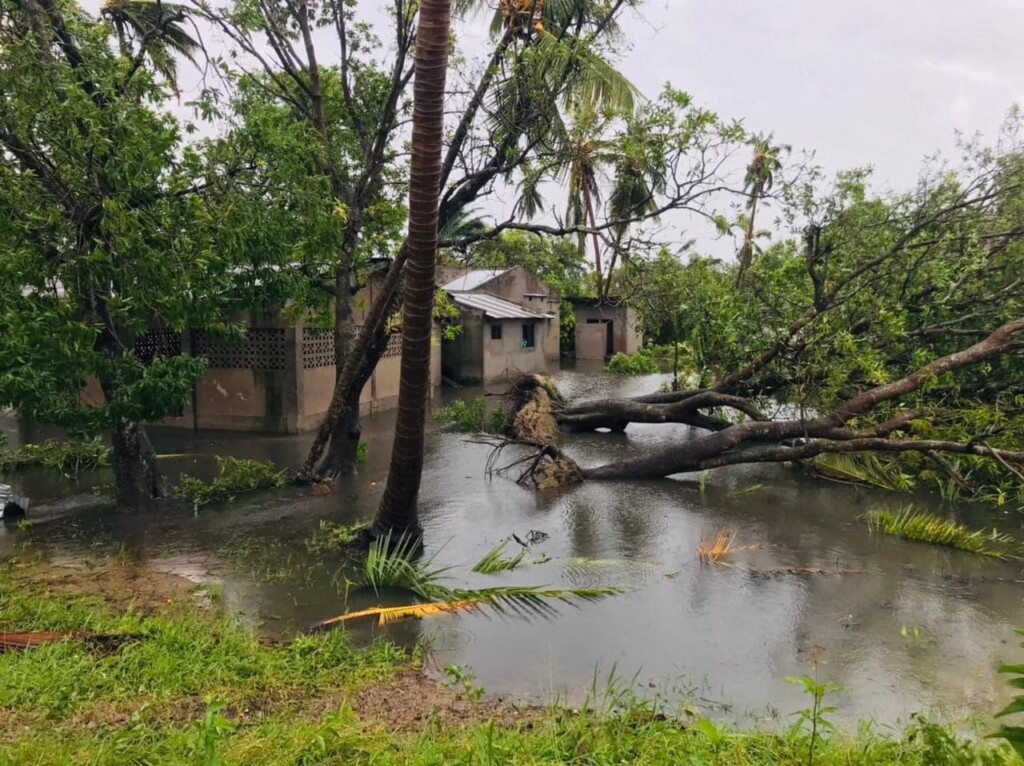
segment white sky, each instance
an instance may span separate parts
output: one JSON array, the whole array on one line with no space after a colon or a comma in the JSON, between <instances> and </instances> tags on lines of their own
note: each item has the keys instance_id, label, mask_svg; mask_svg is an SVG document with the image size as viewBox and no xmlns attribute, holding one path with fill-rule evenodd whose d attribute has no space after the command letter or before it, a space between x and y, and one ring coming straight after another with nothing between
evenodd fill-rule
<instances>
[{"instance_id":1,"label":"white sky","mask_svg":"<svg viewBox=\"0 0 1024 766\"><path fill-rule=\"evenodd\" d=\"M625 26L631 47L622 68L640 89L653 94L667 80L722 116L742 119L751 130L774 133L777 141L817 152L817 160L829 171L864 165L875 166L877 183L902 189L914 184L923 156L954 146L955 131L994 133L1012 104L1024 100L1024 3L1019 0L695 0L649 0Z\"/></svg>"}]
</instances>

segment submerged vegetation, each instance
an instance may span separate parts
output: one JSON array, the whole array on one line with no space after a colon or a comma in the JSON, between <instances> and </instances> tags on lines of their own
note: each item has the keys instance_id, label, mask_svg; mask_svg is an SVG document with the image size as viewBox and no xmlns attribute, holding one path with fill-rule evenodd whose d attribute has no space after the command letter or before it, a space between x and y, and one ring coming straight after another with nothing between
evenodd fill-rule
<instances>
[{"instance_id":1,"label":"submerged vegetation","mask_svg":"<svg viewBox=\"0 0 1024 766\"><path fill-rule=\"evenodd\" d=\"M911 506L906 506L896 513L885 511L875 511L868 513L865 517L871 531L899 537L910 540L951 547L977 554L1002 559L1010 556L1012 548L1019 547L1013 537L993 529L989 532L969 529L956 521L918 510Z\"/></svg>"},{"instance_id":2,"label":"submerged vegetation","mask_svg":"<svg viewBox=\"0 0 1024 766\"><path fill-rule=\"evenodd\" d=\"M177 496L192 503L195 508L228 501L241 494L266 489L282 487L286 484L286 475L271 462L240 459L227 456L217 456L218 474L212 481L207 482L192 476L183 476L175 490Z\"/></svg>"}]
</instances>

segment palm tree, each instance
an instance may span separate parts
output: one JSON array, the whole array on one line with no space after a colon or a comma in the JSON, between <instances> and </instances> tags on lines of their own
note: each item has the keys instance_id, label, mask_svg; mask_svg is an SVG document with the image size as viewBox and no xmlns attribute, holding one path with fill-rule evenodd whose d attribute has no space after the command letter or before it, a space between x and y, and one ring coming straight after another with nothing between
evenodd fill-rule
<instances>
[{"instance_id":1,"label":"palm tree","mask_svg":"<svg viewBox=\"0 0 1024 766\"><path fill-rule=\"evenodd\" d=\"M437 251L445 92L451 11L451 0L422 0L419 13L415 68L409 215L407 246L408 253L404 285L401 368L397 419L388 478L373 528L376 535L398 532L419 536L417 505L424 455L424 429L430 381L431 337Z\"/></svg>"},{"instance_id":2,"label":"palm tree","mask_svg":"<svg viewBox=\"0 0 1024 766\"><path fill-rule=\"evenodd\" d=\"M192 61L201 47L197 39L184 30L183 24L188 18L187 9L182 5L155 0L107 0L101 8L101 15L111 21L116 30L122 53L128 56L133 42L137 47L135 58L140 65L143 57L148 56L154 68L177 93L175 54Z\"/></svg>"},{"instance_id":3,"label":"palm tree","mask_svg":"<svg viewBox=\"0 0 1024 766\"><path fill-rule=\"evenodd\" d=\"M737 286L741 284L745 274L753 262L755 247L755 219L758 202L773 188L775 175L782 169L781 156L792 151L789 145L772 145L773 133L766 136L757 133L746 142L753 147L753 157L747 168L743 186L749 195L747 223L743 245L739 254L739 269L736 282Z\"/></svg>"},{"instance_id":4,"label":"palm tree","mask_svg":"<svg viewBox=\"0 0 1024 766\"><path fill-rule=\"evenodd\" d=\"M592 232L595 268L600 280L603 273L601 257L600 237L596 231L597 226L595 207L600 202L599 166L613 160L610 144L600 139L602 124L593 110L588 109L577 114L569 133L566 168L569 196L566 224L571 227L589 227L596 230ZM585 234L579 233L579 253L584 254Z\"/></svg>"}]
</instances>

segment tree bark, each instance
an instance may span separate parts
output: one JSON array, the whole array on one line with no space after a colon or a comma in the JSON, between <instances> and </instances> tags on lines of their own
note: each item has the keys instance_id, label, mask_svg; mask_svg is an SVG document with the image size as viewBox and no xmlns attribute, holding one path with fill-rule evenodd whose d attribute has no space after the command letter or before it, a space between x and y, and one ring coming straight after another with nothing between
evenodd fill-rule
<instances>
[{"instance_id":1,"label":"tree bark","mask_svg":"<svg viewBox=\"0 0 1024 766\"><path fill-rule=\"evenodd\" d=\"M170 497L170 489L159 468L155 451L142 425L118 417L112 431L112 448L111 459L114 476L117 505L124 508L141 509L151 507L155 499Z\"/></svg>"},{"instance_id":2,"label":"tree bark","mask_svg":"<svg viewBox=\"0 0 1024 766\"><path fill-rule=\"evenodd\" d=\"M629 459L578 471L573 480L612 480L657 478L737 464L784 462L807 459L826 453L865 452L919 452L935 458L940 452L993 458L1008 472L1020 477L1024 473L1011 464L1024 465L1024 453L995 449L975 439L964 442L896 436L897 432L907 432L912 421L936 410L901 408L887 421L860 430L851 427L851 420L872 412L882 403L896 402L940 377L1014 350L1017 336L1024 334L1024 317L1005 323L975 345L937 359L902 378L857 393L828 412L813 417L774 420L764 415L750 399L712 389L659 393L633 399L610 399L571 404L557 401L550 411L557 425L567 430L624 429L630 422L687 424L711 433ZM538 394L530 390L543 385L537 376L525 376L510 397L517 429L520 415ZM723 408L744 414L741 423L714 414ZM519 435L519 441L536 446L536 441Z\"/></svg>"},{"instance_id":3,"label":"tree bark","mask_svg":"<svg viewBox=\"0 0 1024 766\"><path fill-rule=\"evenodd\" d=\"M397 419L389 473L383 497L373 526L377 534L397 531L418 536L420 532L417 503L422 474L426 409L430 385L430 364L437 251L445 92L451 13L451 0L423 0L420 10L415 66L408 248L403 307L401 371Z\"/></svg>"}]
</instances>

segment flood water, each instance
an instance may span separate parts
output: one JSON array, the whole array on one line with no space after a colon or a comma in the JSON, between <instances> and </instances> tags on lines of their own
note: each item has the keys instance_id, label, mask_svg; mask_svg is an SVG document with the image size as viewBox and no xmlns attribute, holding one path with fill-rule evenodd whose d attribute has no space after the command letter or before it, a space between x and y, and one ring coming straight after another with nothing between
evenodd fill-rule
<instances>
[{"instance_id":1,"label":"flood water","mask_svg":"<svg viewBox=\"0 0 1024 766\"><path fill-rule=\"evenodd\" d=\"M784 679L813 672L843 687L832 699L845 723L870 718L887 725L906 720L913 711L955 719L993 712L1008 696L995 668L1001 663L1022 660L1015 628L1024 625L1024 576L1017 565L869 533L860 516L871 509L896 508L908 498L804 478L796 469L777 467L732 469L680 480L589 484L541 494L485 473L489 448L434 426L430 432L421 501L426 553L437 566L452 566L449 585L479 587L508 584L565 587L617 586L626 592L592 603L557 605L558 613L546 619L528 619L486 611L405 621L383 631L399 644L426 641L430 669L467 665L488 693L521 701L577 703L609 679L673 706L685 703L726 720L781 722L808 703L801 690ZM0 526L0 555L27 545L57 560L79 560L115 550L201 582L220 583L224 605L261 632L287 636L311 622L368 604L367 593L346 595L345 576L330 555L308 549L322 519L344 525L372 516L385 478L393 413L365 420L370 456L361 473L332 496L314 497L308 488L287 488L195 512L181 507L154 514L94 512L65 515L21 529ZM300 462L310 438L156 432L158 451L181 456L163 461L169 473L211 474L213 454L269 459L292 467ZM615 460L692 436L684 426L631 426L624 433L565 436L564 447L585 466ZM665 376L623 380L595 372L563 370L558 382L569 397L639 394L655 390ZM548 536L526 554L531 564L501 575L471 574L470 567L488 550L514 533L524 540L534 530ZM727 529L737 534L729 566L702 566L695 552L702 537ZM31 474L14 483L38 502L83 488ZM1019 518L965 507L952 510L962 518L1016 532ZM478 391L444 391L444 399L476 396ZM101 473L81 481L86 488L105 480ZM363 626L351 628L362 641L368 637Z\"/></svg>"}]
</instances>

